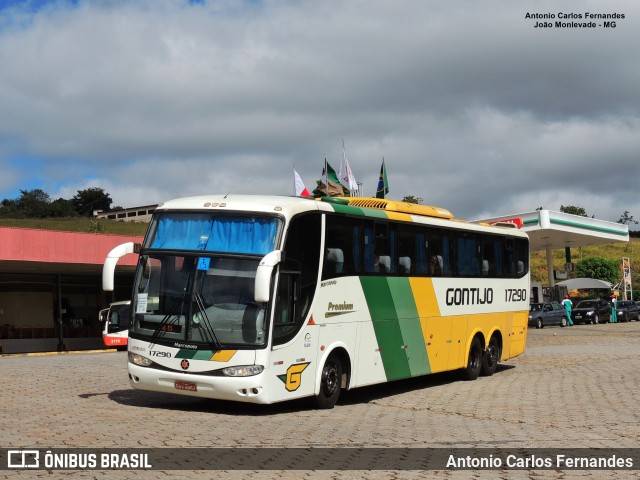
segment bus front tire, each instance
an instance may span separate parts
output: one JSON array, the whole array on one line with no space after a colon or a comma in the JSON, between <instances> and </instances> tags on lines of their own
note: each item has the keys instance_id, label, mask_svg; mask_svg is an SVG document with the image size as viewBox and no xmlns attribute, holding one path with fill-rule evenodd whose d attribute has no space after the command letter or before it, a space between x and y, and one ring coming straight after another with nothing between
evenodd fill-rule
<instances>
[{"instance_id":1,"label":"bus front tire","mask_svg":"<svg viewBox=\"0 0 640 480\"><path fill-rule=\"evenodd\" d=\"M320 385L320 390L318 394L315 398L315 404L318 409L332 409L335 405L341 392L342 366L338 356L332 356L327 359L322 371Z\"/></svg>"},{"instance_id":2,"label":"bus front tire","mask_svg":"<svg viewBox=\"0 0 640 480\"><path fill-rule=\"evenodd\" d=\"M500 347L497 339L494 335L491 339L487 348L483 355L482 368L481 372L483 376L490 376L495 373L500 356Z\"/></svg>"},{"instance_id":3,"label":"bus front tire","mask_svg":"<svg viewBox=\"0 0 640 480\"><path fill-rule=\"evenodd\" d=\"M476 380L481 372L483 360L483 351L481 343L479 339L475 337L472 342L469 351L467 367L463 371L464 378L467 380Z\"/></svg>"}]
</instances>

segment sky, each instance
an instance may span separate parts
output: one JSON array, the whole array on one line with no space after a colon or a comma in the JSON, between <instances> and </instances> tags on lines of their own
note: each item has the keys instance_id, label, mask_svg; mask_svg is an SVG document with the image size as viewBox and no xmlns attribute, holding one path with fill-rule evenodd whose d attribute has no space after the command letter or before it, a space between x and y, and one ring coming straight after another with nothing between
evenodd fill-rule
<instances>
[{"instance_id":1,"label":"sky","mask_svg":"<svg viewBox=\"0 0 640 480\"><path fill-rule=\"evenodd\" d=\"M625 210L640 221L640 3L635 0L586 1L440 0L199 0L0 0L0 199L18 199L22 190L43 189L52 199L73 197L77 191L97 186L110 194L115 206L132 207L159 203L172 198L208 194L293 194L294 167L310 191L321 177L324 158L338 171L344 147L349 164L365 196L374 196L383 157L388 175L389 198L418 197L426 204L447 208L458 218L470 220L576 205L598 219L617 221ZM587 14L617 14L614 20L590 19ZM555 22L593 23L593 27L557 26ZM539 13L555 18L535 19Z\"/></svg>"}]
</instances>

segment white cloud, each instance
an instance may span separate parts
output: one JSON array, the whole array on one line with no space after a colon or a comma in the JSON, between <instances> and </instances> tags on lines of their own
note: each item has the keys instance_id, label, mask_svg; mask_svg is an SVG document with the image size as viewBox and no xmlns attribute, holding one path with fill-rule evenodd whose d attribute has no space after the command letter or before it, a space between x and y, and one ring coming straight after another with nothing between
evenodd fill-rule
<instances>
[{"instance_id":1,"label":"white cloud","mask_svg":"<svg viewBox=\"0 0 640 480\"><path fill-rule=\"evenodd\" d=\"M344 137L351 167L368 195L374 192L381 160L385 158L393 198L413 195L449 209L462 218L507 214L513 211L576 205L605 219L617 219L622 211L640 212L640 201L634 191L639 172L637 157L640 145L640 60L638 51L640 4L627 0L574 2L564 10L625 14L614 29L533 29L534 21L523 18L531 6L515 2L332 1L318 2L206 2L202 5L168 1L53 3L33 13L5 10L0 29L0 159L6 170L0 184L0 197L14 198L30 174L51 197L68 196L88 186L101 186L122 206L153 203L175 196L226 191L291 194L293 164L311 189L319 177L324 155L337 169ZM558 11L557 2L536 2L536 12ZM29 158L37 173L15 166L19 158Z\"/></svg>"}]
</instances>

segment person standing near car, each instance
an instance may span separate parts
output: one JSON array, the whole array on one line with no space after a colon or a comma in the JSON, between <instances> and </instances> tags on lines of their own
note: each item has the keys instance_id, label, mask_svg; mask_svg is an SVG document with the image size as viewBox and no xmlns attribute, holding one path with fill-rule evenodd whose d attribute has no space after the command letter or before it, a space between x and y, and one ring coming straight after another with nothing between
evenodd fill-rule
<instances>
[{"instance_id":1,"label":"person standing near car","mask_svg":"<svg viewBox=\"0 0 640 480\"><path fill-rule=\"evenodd\" d=\"M617 299L615 295L616 294L612 295L611 296L611 315L610 322L613 323L617 323Z\"/></svg>"},{"instance_id":2,"label":"person standing near car","mask_svg":"<svg viewBox=\"0 0 640 480\"><path fill-rule=\"evenodd\" d=\"M567 317L567 326L574 326L571 315L572 309L572 303L567 294L565 297L563 301L562 300L562 305L564 306Z\"/></svg>"}]
</instances>

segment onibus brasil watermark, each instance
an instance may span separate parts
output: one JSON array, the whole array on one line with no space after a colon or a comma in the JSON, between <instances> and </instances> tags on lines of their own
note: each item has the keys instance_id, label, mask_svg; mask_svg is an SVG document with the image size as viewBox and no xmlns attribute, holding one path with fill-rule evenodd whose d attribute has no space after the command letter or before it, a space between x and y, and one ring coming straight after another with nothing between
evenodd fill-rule
<instances>
[{"instance_id":1,"label":"onibus brasil watermark","mask_svg":"<svg viewBox=\"0 0 640 480\"><path fill-rule=\"evenodd\" d=\"M294 447L284 448L262 447L196 447L174 448L0 448L0 470L259 470L516 470L640 470L640 448L576 448L572 449L530 448L477 448L361 447Z\"/></svg>"}]
</instances>

